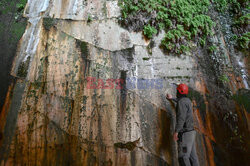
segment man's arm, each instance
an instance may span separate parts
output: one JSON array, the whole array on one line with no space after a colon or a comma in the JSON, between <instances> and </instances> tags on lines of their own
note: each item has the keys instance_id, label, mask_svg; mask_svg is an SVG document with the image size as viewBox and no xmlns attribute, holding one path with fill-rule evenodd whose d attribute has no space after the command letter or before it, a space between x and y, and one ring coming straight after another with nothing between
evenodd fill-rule
<instances>
[{"instance_id":1,"label":"man's arm","mask_svg":"<svg viewBox=\"0 0 250 166\"><path fill-rule=\"evenodd\" d=\"M177 102L177 98L172 98L171 100L175 102L176 104Z\"/></svg>"},{"instance_id":2,"label":"man's arm","mask_svg":"<svg viewBox=\"0 0 250 166\"><path fill-rule=\"evenodd\" d=\"M186 116L187 111L184 103L182 102L178 102L177 106L176 119L176 123L175 132L177 132L177 133L181 131L182 128L183 130L183 126L185 122Z\"/></svg>"},{"instance_id":3,"label":"man's arm","mask_svg":"<svg viewBox=\"0 0 250 166\"><path fill-rule=\"evenodd\" d=\"M173 98L171 94L167 94L166 96L166 100L167 99L171 101L173 101L177 103L177 98Z\"/></svg>"}]
</instances>

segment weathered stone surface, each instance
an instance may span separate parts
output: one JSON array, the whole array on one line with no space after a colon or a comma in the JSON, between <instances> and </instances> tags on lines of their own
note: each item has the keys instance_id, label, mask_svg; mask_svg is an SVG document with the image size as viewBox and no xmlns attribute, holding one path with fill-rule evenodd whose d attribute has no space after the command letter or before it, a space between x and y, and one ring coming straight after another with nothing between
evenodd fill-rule
<instances>
[{"instance_id":1,"label":"weathered stone surface","mask_svg":"<svg viewBox=\"0 0 250 166\"><path fill-rule=\"evenodd\" d=\"M40 15L40 12L44 12L46 16L48 16L54 18L64 19L77 20L87 20L91 17L94 20L99 20L108 19L120 16L120 11L118 5L118 1L114 0L110 1L102 0L52 0L39 0L37 1L31 1L27 4L26 9L24 13L24 16L29 17L35 17Z\"/></svg>"},{"instance_id":2,"label":"weathered stone surface","mask_svg":"<svg viewBox=\"0 0 250 166\"><path fill-rule=\"evenodd\" d=\"M15 132L17 125L19 111L21 107L22 100L22 96L24 93L24 89L25 83L21 81L18 81L15 86L13 92L13 96L12 101L6 116L6 119L3 119L8 123L1 122L1 126L2 124L4 127L4 129L0 128L4 131L2 134L2 136L0 144L1 145L0 152L1 155L0 158L1 161L4 161L8 159L8 155L10 152L11 141L15 138Z\"/></svg>"},{"instance_id":3,"label":"weathered stone surface","mask_svg":"<svg viewBox=\"0 0 250 166\"><path fill-rule=\"evenodd\" d=\"M172 139L175 120L175 112L173 107L165 98L166 93L175 94L175 83L186 82L190 88L190 94L194 107L194 114L197 133L196 144L199 158L201 165L235 165L236 161L232 157L237 153L242 156L243 165L249 151L248 144L244 147L248 139L249 114L242 103L238 104L225 95L235 94L242 87L248 88L244 85L244 78L237 80L235 73L231 73L229 81L217 86L218 76L225 71L213 72L221 69L217 62L231 63L226 43L222 44L229 58L225 60L218 55L209 56L199 48L194 48L192 54L177 56L164 54L159 47L163 32L151 41L146 41L140 33L129 32L119 26L115 17L119 16L117 1L92 0L84 1L74 0L58 1L29 1L26 7L25 16L29 18L29 24L20 44L21 44L13 65L12 75L19 80L14 87L13 96L7 97L1 116L5 123L0 128L3 136L0 141L1 153L5 153L0 162L7 165L150 165L177 165L177 157L176 144ZM212 40L219 41L224 40L221 34ZM93 17L93 21L88 21L89 14ZM8 128L12 134L6 134ZM16 118L15 123L10 122Z\"/></svg>"},{"instance_id":4,"label":"weathered stone surface","mask_svg":"<svg viewBox=\"0 0 250 166\"><path fill-rule=\"evenodd\" d=\"M87 42L103 49L111 51L115 51L124 49L131 48L135 45L141 45L146 46L147 44L144 40L142 34L130 33L126 30L122 28L118 25L117 20L116 20L94 21L90 23L89 23L82 21L70 21L62 20L64 21L59 21L59 22L56 26L58 29L68 34L77 39Z\"/></svg>"}]
</instances>

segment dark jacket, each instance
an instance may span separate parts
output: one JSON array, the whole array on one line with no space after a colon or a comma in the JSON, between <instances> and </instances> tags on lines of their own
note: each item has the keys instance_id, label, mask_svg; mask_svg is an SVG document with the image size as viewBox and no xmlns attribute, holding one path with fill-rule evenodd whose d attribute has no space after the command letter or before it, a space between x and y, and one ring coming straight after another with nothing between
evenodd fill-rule
<instances>
[{"instance_id":1,"label":"dark jacket","mask_svg":"<svg viewBox=\"0 0 250 166\"><path fill-rule=\"evenodd\" d=\"M194 129L193 114L192 107L192 103L190 99L186 97L180 97L182 98L177 98L176 103L177 101L176 112L176 123L175 132L182 132L189 131Z\"/></svg>"}]
</instances>

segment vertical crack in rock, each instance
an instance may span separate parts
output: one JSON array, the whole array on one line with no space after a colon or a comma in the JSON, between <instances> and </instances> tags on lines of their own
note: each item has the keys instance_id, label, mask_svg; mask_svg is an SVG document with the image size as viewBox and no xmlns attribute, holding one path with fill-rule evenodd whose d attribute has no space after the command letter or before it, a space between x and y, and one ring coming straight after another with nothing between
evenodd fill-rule
<instances>
[{"instance_id":1,"label":"vertical crack in rock","mask_svg":"<svg viewBox=\"0 0 250 166\"><path fill-rule=\"evenodd\" d=\"M80 46L81 53L81 57L83 61L83 66L84 64L83 69L84 73L84 77L85 79L88 73L89 75L89 71L91 60L90 62L89 56L89 52L88 43L78 40L77 39L77 44L79 48Z\"/></svg>"},{"instance_id":2,"label":"vertical crack in rock","mask_svg":"<svg viewBox=\"0 0 250 166\"><path fill-rule=\"evenodd\" d=\"M120 84L120 109L122 117L121 121L122 120L124 120L123 117L123 116L126 110L127 93L126 84L126 75L127 75L126 71L121 71L120 77L120 81L122 81L118 84Z\"/></svg>"}]
</instances>

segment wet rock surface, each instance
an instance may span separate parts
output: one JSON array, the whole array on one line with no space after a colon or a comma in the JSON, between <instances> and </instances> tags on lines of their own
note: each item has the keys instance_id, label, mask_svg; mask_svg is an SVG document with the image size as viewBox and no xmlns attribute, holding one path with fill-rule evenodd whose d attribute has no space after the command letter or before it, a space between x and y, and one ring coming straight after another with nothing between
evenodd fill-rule
<instances>
[{"instance_id":1,"label":"wet rock surface","mask_svg":"<svg viewBox=\"0 0 250 166\"><path fill-rule=\"evenodd\" d=\"M195 121L197 133L196 141L197 151L201 165L246 165L249 152L249 91L247 86L249 82L247 78L249 70L242 64L243 74L235 72L237 60L234 53L224 40L224 34L217 29L218 34L210 40L218 45L220 52L215 52L211 55L203 49L196 47L189 54L178 56L165 54L159 47L164 32L160 34L150 42L140 33L131 32L121 27L118 22L119 12L117 1L75 0L66 0L40 1L30 1L26 6L24 14L28 21L28 25L19 45L19 50L14 61L11 74L18 80L9 89L1 114L1 131L0 150L1 154L0 163L8 165L153 165L177 165L177 155L176 144L172 139L175 120L175 114L173 106L164 98L166 93L176 94L174 83L186 82L190 88L190 97L193 101ZM242 159L238 160L239 155Z\"/></svg>"}]
</instances>

